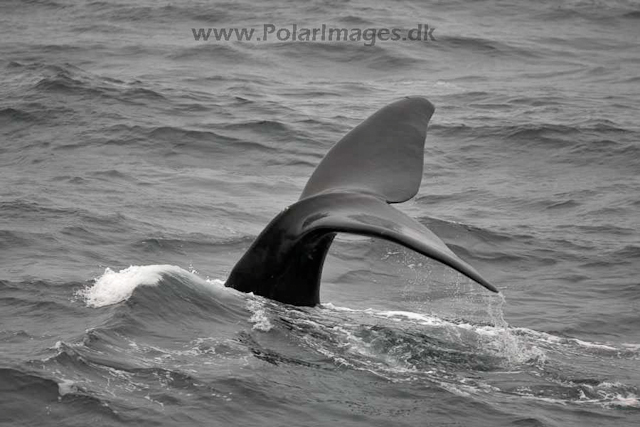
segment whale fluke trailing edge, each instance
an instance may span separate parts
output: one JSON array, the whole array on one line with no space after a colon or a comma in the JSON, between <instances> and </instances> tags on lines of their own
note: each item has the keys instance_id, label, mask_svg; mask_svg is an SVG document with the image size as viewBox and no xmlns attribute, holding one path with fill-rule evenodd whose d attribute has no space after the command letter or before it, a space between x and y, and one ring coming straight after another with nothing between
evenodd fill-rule
<instances>
[{"instance_id":1,"label":"whale fluke trailing edge","mask_svg":"<svg viewBox=\"0 0 640 427\"><path fill-rule=\"evenodd\" d=\"M427 99L420 97L407 97L386 106L371 116L347 134L329 151L311 176L298 202L286 208L270 222L235 266L226 282L227 286L289 304L301 306L313 306L319 304L321 274L327 252L336 234L342 232L374 237L394 242L448 265L493 292L499 291L481 276L476 270L452 252L443 241L427 228L388 204L405 202L417 194L422 179L424 148L427 126L435 108Z\"/></svg>"}]
</instances>

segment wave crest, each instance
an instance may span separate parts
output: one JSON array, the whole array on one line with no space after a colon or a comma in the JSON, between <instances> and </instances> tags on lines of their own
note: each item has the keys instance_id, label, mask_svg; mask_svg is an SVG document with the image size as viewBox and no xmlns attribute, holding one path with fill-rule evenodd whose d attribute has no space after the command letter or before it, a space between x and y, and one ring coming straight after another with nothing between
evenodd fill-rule
<instances>
[{"instance_id":1,"label":"wave crest","mask_svg":"<svg viewBox=\"0 0 640 427\"><path fill-rule=\"evenodd\" d=\"M180 276L190 279L200 280L198 276L177 266L171 265L148 265L146 266L131 266L117 272L107 267L102 275L96 278L93 285L76 292L77 296L83 298L87 306L97 308L115 304L127 300L138 286L156 286L165 274ZM222 281L215 281L222 283Z\"/></svg>"}]
</instances>

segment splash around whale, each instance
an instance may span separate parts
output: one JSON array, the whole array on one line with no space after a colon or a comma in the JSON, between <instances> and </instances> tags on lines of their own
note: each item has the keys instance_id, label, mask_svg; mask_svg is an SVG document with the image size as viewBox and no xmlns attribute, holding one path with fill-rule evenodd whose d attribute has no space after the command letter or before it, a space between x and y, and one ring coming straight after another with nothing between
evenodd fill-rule
<instances>
[{"instance_id":1,"label":"splash around whale","mask_svg":"<svg viewBox=\"0 0 640 427\"><path fill-rule=\"evenodd\" d=\"M394 242L448 265L493 292L499 292L472 267L452 252L441 239L420 223L388 204L406 202L417 194L422 179L424 148L428 123L435 110L434 106L424 97L408 97L386 105L348 133L327 153L308 181L299 200L285 209L270 222L231 271L226 286L289 304L304 306L319 305L321 277L325 257L336 234L340 232L376 237Z\"/></svg>"}]
</instances>

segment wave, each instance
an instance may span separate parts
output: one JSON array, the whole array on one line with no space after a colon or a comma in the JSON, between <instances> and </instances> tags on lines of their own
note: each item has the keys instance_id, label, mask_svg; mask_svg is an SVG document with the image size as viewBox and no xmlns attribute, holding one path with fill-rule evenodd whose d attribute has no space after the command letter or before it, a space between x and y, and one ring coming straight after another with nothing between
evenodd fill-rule
<instances>
[{"instance_id":1,"label":"wave","mask_svg":"<svg viewBox=\"0 0 640 427\"><path fill-rule=\"evenodd\" d=\"M514 57L535 59L541 57L539 50L520 47L501 41L478 37L451 36L446 35L442 36L438 36L437 41L429 45L430 49L432 47L443 50L450 51L458 55L475 54L485 55L495 57L502 57L507 58Z\"/></svg>"},{"instance_id":2,"label":"wave","mask_svg":"<svg viewBox=\"0 0 640 427\"><path fill-rule=\"evenodd\" d=\"M0 123L3 122L7 124L18 122L32 123L38 121L38 116L32 114L27 111L10 107L6 108L0 109Z\"/></svg>"},{"instance_id":3,"label":"wave","mask_svg":"<svg viewBox=\"0 0 640 427\"><path fill-rule=\"evenodd\" d=\"M640 11L637 10L637 5L632 2L623 0L619 1L602 2L598 1L593 2L575 1L564 2L561 4L554 3L552 8L545 4L536 15L536 19L542 19L551 21L562 20L588 20L592 22L607 25L615 24L620 19L637 19L640 15Z\"/></svg>"},{"instance_id":4,"label":"wave","mask_svg":"<svg viewBox=\"0 0 640 427\"><path fill-rule=\"evenodd\" d=\"M148 127L137 125L133 126L118 124L105 129L103 141L104 145L114 145L131 147L139 149L157 149L162 157L184 156L196 153L198 158L207 158L212 155L219 154L245 154L249 151L257 151L261 153L276 153L276 147L271 146L268 142L243 138L226 134L224 129L215 130L197 130L171 126L152 126Z\"/></svg>"},{"instance_id":5,"label":"wave","mask_svg":"<svg viewBox=\"0 0 640 427\"><path fill-rule=\"evenodd\" d=\"M127 310L125 317L117 316L117 322L93 330L92 335L114 331L143 336L154 330L166 332L176 320L189 315L188 322L195 322L194 317L215 318L216 329L226 322L236 323L242 317L257 331L266 332L284 327L295 335L295 339L311 340L317 338L316 344L332 348L314 348L322 353L336 350L333 344L346 340L353 345L358 342L363 346L360 356L383 357L390 360L390 353L401 352L394 345L400 345L410 358L401 362L397 360L384 369L395 369L402 365L402 370L422 371L435 362L442 367L446 366L481 370L494 369L502 365L502 356L494 360L491 349L484 348L479 336L496 336L498 329L458 322L447 321L433 316L407 312L366 310L362 311L340 308L327 304L320 310L305 310L293 309L259 297L247 296L223 287L220 280L206 281L176 266L164 265L134 266L116 272L108 268L93 284L76 293L88 306L95 308L118 307L125 302L136 311ZM365 365L371 362L379 366L380 361L361 360ZM418 329L427 326L427 334ZM132 322L139 323L138 327L132 329ZM509 354L507 358L514 358L517 354ZM153 325L149 323L151 318L156 319ZM357 355L352 347L351 356ZM246 299L245 309L240 309ZM210 313L202 315L201 310Z\"/></svg>"},{"instance_id":6,"label":"wave","mask_svg":"<svg viewBox=\"0 0 640 427\"><path fill-rule=\"evenodd\" d=\"M89 287L78 291L76 295L84 300L88 306L96 308L116 304L127 300L139 286L156 286L162 280L170 276L175 277L181 283L198 283L213 291L219 291L224 282L217 280L210 282L204 281L194 274L174 265L150 265L146 266L131 266L116 272L107 267L103 274L95 279L95 283Z\"/></svg>"},{"instance_id":7,"label":"wave","mask_svg":"<svg viewBox=\"0 0 640 427\"><path fill-rule=\"evenodd\" d=\"M167 98L158 90L145 86L142 82L135 80L127 82L109 77L105 77L88 72L70 63L52 63L36 62L26 63L12 62L7 65L7 69L16 76L18 82L24 84L28 82L29 88L22 88L23 98L28 99L28 103L20 102L20 108L27 108L27 112L34 110L39 113L38 117L42 116L43 110L47 111L52 110L52 114L61 107L52 108L48 105L41 105L42 99L36 95L48 94L55 97L55 94L100 97L133 104L142 102L157 103L168 102ZM45 46L41 48L50 51L54 49L74 49L76 48L56 45L49 47Z\"/></svg>"},{"instance_id":8,"label":"wave","mask_svg":"<svg viewBox=\"0 0 640 427\"><path fill-rule=\"evenodd\" d=\"M532 393L530 388L524 387L514 393L521 396L552 397L558 401L582 404L598 404L604 406L640 407L637 397L638 389L634 386L617 383L613 385L609 381L600 379L558 378L555 365L558 354L563 358L616 359L636 360L639 355L637 346L590 342L572 338L565 338L524 328L509 328L501 319L500 305L490 309L498 316L495 325L480 325L458 320L446 320L434 316L408 312L364 310L366 314L374 317L391 319L403 322L403 333L413 330L406 323L428 327L428 337L411 344L408 352L404 343L392 334L387 344L393 346L391 351L388 347L382 352L403 355L401 367L414 373L435 366L458 370L467 363L471 363L468 367L476 371L508 369L527 369L531 367L549 382L561 385L556 396L549 396L549 389L542 389ZM431 341L450 350L453 343L459 345L454 352L462 352L457 356L450 353L446 356L438 355L433 361L421 360L415 356L430 355L420 348ZM475 393L482 393L482 389L492 389L491 382L476 381L476 387L470 389ZM351 313L359 313L353 310L329 305L325 308ZM384 340L374 334L375 345L385 347ZM563 387L572 388L572 398L567 399ZM462 357L466 346L474 355ZM452 381L454 388L467 382ZM368 350L372 347L365 340L364 345ZM510 394L514 390L501 390ZM422 362L428 362L420 369ZM563 370L565 376L569 370Z\"/></svg>"},{"instance_id":9,"label":"wave","mask_svg":"<svg viewBox=\"0 0 640 427\"><path fill-rule=\"evenodd\" d=\"M477 125L475 126L467 124L434 124L429 128L432 132L443 135L454 137L464 137L485 138L498 137L505 140L514 139L539 141L544 137L548 140L552 137L558 137L562 138L567 135L579 133L579 129L565 125L545 124L535 125L531 124L515 125Z\"/></svg>"},{"instance_id":10,"label":"wave","mask_svg":"<svg viewBox=\"0 0 640 427\"><path fill-rule=\"evenodd\" d=\"M119 212L105 212L97 210L91 210L78 207L70 207L62 205L49 204L41 202L37 202L23 198L13 199L0 202L0 211L4 218L18 222L31 219L40 221L44 220L49 221L55 221L61 218L67 219L72 218L85 228L90 226L93 231L111 232L116 231L124 231L123 224L134 224L138 227L145 229L151 225L143 220L139 220ZM57 180L74 180L79 177L63 175L53 178Z\"/></svg>"},{"instance_id":11,"label":"wave","mask_svg":"<svg viewBox=\"0 0 640 427\"><path fill-rule=\"evenodd\" d=\"M356 67L361 66L372 70L385 71L403 69L424 63L424 59L412 55L402 50L392 48L381 43L363 48L362 43L350 42L270 42L265 44L247 45L247 49L258 49L267 51L284 58L303 61L305 66L313 67L317 64L324 64L328 61L336 62L346 67ZM348 58L347 62L343 58Z\"/></svg>"},{"instance_id":12,"label":"wave","mask_svg":"<svg viewBox=\"0 0 640 427\"><path fill-rule=\"evenodd\" d=\"M640 357L640 345L589 341L521 328L510 328L502 317L503 299L492 297L477 302L485 314L485 321L471 321L464 318L448 318L423 312L379 309L354 309L329 303L313 308L294 307L224 288L222 280L209 280L173 265L130 266L117 272L109 269L77 292L77 298L94 314L89 324L82 322L81 335L64 337L48 351L49 357L28 362L37 374L34 387L43 389L51 399L106 405L105 416L114 408L125 413L142 408L153 412L164 407L181 407L200 398L220 403L231 402L239 394L260 392L260 378L248 377L239 382L227 378L223 372L264 369L259 363L266 362L275 369L301 369L300 375L344 375L346 371L359 371L396 383L426 383L454 394L489 399L548 399L559 404L635 408L639 406L636 386L576 372L567 366L573 360L580 359L580 365L600 366L614 359L619 363L632 363ZM19 291L25 287L0 282L3 293ZM512 372L518 372L517 386L503 379Z\"/></svg>"},{"instance_id":13,"label":"wave","mask_svg":"<svg viewBox=\"0 0 640 427\"><path fill-rule=\"evenodd\" d=\"M413 312L376 310L372 309L356 310L327 303L318 311L283 310L271 307L267 311L271 328L284 328L298 341L332 360L334 364L368 372L395 382L429 381L461 395L483 395L496 392L526 398L544 398L562 404L597 405L607 407L640 407L635 386L619 383L613 384L605 379L574 377L569 370L557 368L557 358L568 360L572 358L588 359L593 363L608 363L606 359L636 360L639 354L635 346L591 342L570 338L564 338L523 328L509 328L501 318L501 310L499 305L489 309L497 316L491 324L479 324L455 319L447 320L436 316ZM504 376L505 370L526 372L532 379L520 378L520 386L514 389L502 385L493 378L492 372L501 372ZM287 353L282 357L268 356L277 363L287 363ZM546 386L537 387L540 378L547 382ZM466 375L469 371L473 372L473 380ZM559 376L558 371L565 373Z\"/></svg>"},{"instance_id":14,"label":"wave","mask_svg":"<svg viewBox=\"0 0 640 427\"><path fill-rule=\"evenodd\" d=\"M190 60L201 61L203 57L214 57L220 60L225 60L247 64L253 66L261 62L259 58L245 50L235 47L232 43L220 44L208 42L204 42L204 44L198 44L194 47L185 48L167 55L168 59L180 61L185 60ZM223 80L231 80L228 76Z\"/></svg>"},{"instance_id":15,"label":"wave","mask_svg":"<svg viewBox=\"0 0 640 427\"><path fill-rule=\"evenodd\" d=\"M450 138L466 140L463 146L466 155L460 157L459 161L472 164L483 156L503 155L496 150L495 139L502 141L500 146L509 150L546 150L553 162L579 167L591 167L595 165L630 170L637 169L640 147L635 143L639 132L606 120L595 120L588 123L560 124L545 123L516 125L510 124L503 125L435 124L430 127L430 132Z\"/></svg>"},{"instance_id":16,"label":"wave","mask_svg":"<svg viewBox=\"0 0 640 427\"><path fill-rule=\"evenodd\" d=\"M77 425L72 420L78 417L82 418L88 413L92 414L92 420L108 423L122 421L118 415L117 411L112 410L107 401L103 400L75 385L74 381L59 378L54 380L47 374L19 369L0 368L0 391L11 396L9 400L4 402L0 414L0 423L40 425L44 419L49 422L70 425Z\"/></svg>"},{"instance_id":17,"label":"wave","mask_svg":"<svg viewBox=\"0 0 640 427\"><path fill-rule=\"evenodd\" d=\"M274 133L279 134L286 134L292 131L287 124L279 121L267 120L251 121L245 121L238 123L230 123L222 126L223 129L234 130L250 130L260 134L270 134Z\"/></svg>"}]
</instances>

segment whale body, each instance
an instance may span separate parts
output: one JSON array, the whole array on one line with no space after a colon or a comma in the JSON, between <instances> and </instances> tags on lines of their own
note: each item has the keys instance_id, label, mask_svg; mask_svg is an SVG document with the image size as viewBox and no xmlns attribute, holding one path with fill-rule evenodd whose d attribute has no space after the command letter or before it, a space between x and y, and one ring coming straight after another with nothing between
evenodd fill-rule
<instances>
[{"instance_id":1,"label":"whale body","mask_svg":"<svg viewBox=\"0 0 640 427\"><path fill-rule=\"evenodd\" d=\"M424 97L407 97L383 107L347 134L327 153L310 178L297 202L286 208L269 223L232 270L226 282L226 286L289 304L301 306L313 306L319 304L322 269L327 252L336 234L342 232L374 237L394 242L448 265L493 292L499 292L472 267L452 252L445 243L426 227L389 204L407 201L417 194L422 179L424 147L428 122L436 108Z\"/></svg>"}]
</instances>

